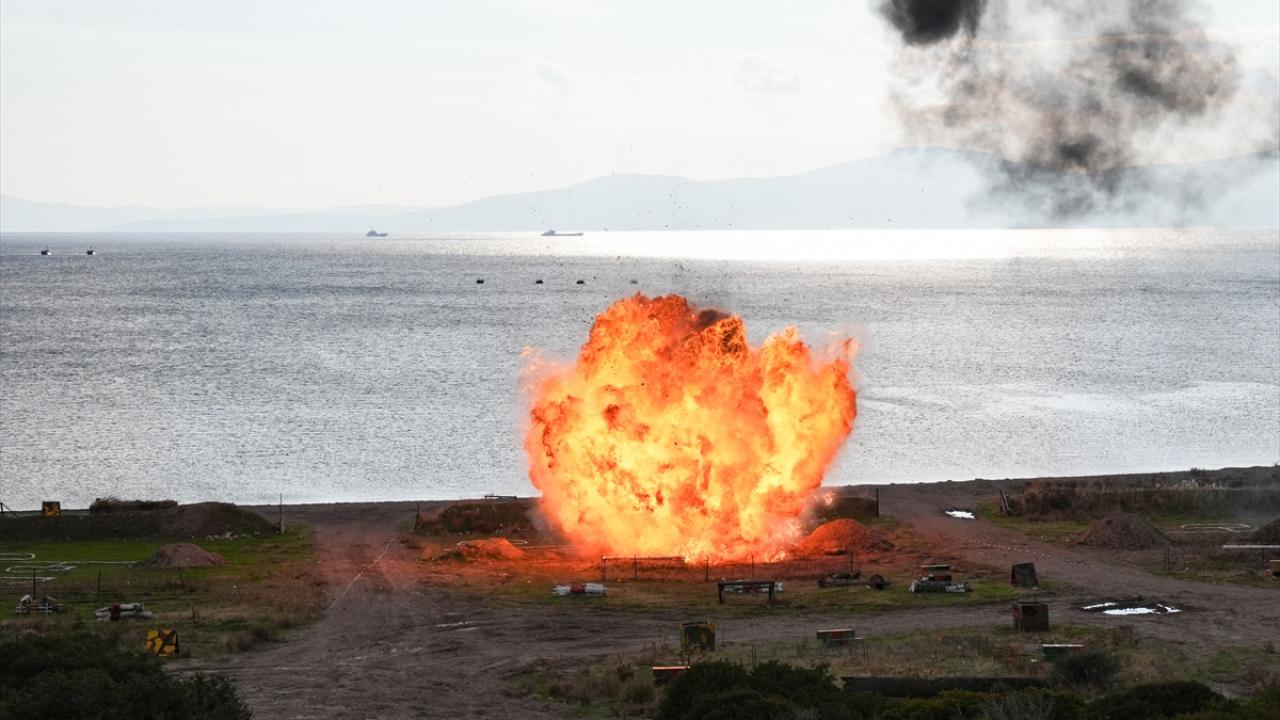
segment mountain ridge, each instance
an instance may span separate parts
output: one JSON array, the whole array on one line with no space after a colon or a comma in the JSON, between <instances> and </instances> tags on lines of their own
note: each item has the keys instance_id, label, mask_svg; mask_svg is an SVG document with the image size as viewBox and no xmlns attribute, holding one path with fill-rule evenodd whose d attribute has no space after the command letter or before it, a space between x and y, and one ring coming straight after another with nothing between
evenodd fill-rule
<instances>
[{"instance_id":1,"label":"mountain ridge","mask_svg":"<svg viewBox=\"0 0 1280 720\"><path fill-rule=\"evenodd\" d=\"M601 176L558 188L495 195L445 207L418 208L384 205L335 207L310 210L239 206L162 209L136 206L92 207L52 202L34 202L0 194L0 231L219 232L362 232L370 226L394 233L560 230L744 230L889 228L1116 227L1185 225L1223 227L1280 227L1280 159L1273 153L1186 164L1132 169L1153 187L1179 177L1199 178L1201 183L1219 190L1223 177L1237 180L1199 205L1149 191L1135 209L1104 210L1065 220L1025 207L1016 192L990 193L991 178L998 176L1001 160L982 153L934 148L909 148L789 175L698 180L680 176L620 173ZM1067 185L1076 179L1064 174L1058 181Z\"/></svg>"}]
</instances>

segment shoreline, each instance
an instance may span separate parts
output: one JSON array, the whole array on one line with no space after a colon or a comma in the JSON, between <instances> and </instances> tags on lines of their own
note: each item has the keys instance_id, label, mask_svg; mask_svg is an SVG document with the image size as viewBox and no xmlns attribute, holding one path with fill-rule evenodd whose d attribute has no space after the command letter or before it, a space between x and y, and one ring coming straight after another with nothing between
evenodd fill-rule
<instances>
[{"instance_id":1,"label":"shoreline","mask_svg":"<svg viewBox=\"0 0 1280 720\"><path fill-rule=\"evenodd\" d=\"M973 478L965 480L871 483L843 485L820 485L813 493L832 491L842 494L871 495L878 489L894 488L899 490L910 488L925 491L935 488L983 488L993 492L999 488L1019 488L1030 482L1064 482L1079 483L1109 481L1162 484L1192 481L1202 482L1228 475L1262 475L1280 468L1280 463L1271 465L1226 466L1212 469L1192 468L1186 470L1107 474L1055 476L1051 475L1011 478ZM424 510L433 510L451 504L463 502L485 502L484 496L460 496L440 499L397 499L314 501L271 503L243 503L212 498L179 503L185 505L209 502L226 502L266 515L282 507L289 510L389 507L420 507ZM40 508L14 508L5 503L0 517L11 514L18 517L40 513ZM88 507L72 507L64 505L61 511L68 514L88 513ZM541 495L503 496L521 501L537 501ZM162 498L121 498L125 500Z\"/></svg>"}]
</instances>

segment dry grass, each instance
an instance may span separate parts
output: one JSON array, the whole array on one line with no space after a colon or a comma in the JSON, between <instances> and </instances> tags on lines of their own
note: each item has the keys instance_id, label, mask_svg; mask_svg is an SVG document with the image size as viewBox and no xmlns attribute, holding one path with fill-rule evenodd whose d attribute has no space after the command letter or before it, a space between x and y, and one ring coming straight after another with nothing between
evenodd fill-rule
<instances>
[{"instance_id":1,"label":"dry grass","mask_svg":"<svg viewBox=\"0 0 1280 720\"><path fill-rule=\"evenodd\" d=\"M1090 520L1118 510L1155 518L1190 517L1212 519L1262 515L1273 516L1280 511L1280 467L1265 468L1232 468L1210 471L1193 468L1185 473L1168 473L1080 479L1045 479L1026 482L1021 492L1010 494L1010 504L1016 514L1040 520Z\"/></svg>"},{"instance_id":2,"label":"dry grass","mask_svg":"<svg viewBox=\"0 0 1280 720\"><path fill-rule=\"evenodd\" d=\"M729 660L750 667L772 660L805 667L827 666L835 676L896 676L900 677L1007 676L1049 678L1054 665L1044 660L1041 643L1072 642L1109 653L1120 660L1122 668L1118 681L1122 685L1190 679L1208 683L1229 692L1251 695L1280 680L1280 656L1264 642L1241 645L1208 656L1182 644L1138 638L1131 628L1106 629L1065 625L1033 640L1008 628L981 628L914 632L868 639L865 657L858 646L828 648L812 638L760 643L724 643L705 658ZM648 667L682 661L675 643L657 644L636 655L558 661L547 658L530 664L509 679L512 694L533 696L570 705L569 715L585 717L640 717L654 705L658 691L652 688Z\"/></svg>"}]
</instances>

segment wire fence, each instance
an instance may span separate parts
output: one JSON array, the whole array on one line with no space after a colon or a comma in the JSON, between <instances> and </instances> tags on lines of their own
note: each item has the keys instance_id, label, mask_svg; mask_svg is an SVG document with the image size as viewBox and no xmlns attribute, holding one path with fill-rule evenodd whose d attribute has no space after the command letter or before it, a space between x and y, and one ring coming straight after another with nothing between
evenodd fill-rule
<instances>
[{"instance_id":1,"label":"wire fence","mask_svg":"<svg viewBox=\"0 0 1280 720\"><path fill-rule=\"evenodd\" d=\"M753 579L815 579L829 574L851 572L859 569L858 561L851 555L790 558L777 562L758 561L750 557L745 561L731 562L689 561L677 556L603 556L600 562L600 577L602 582L625 579L634 581L653 580L695 580L707 582Z\"/></svg>"}]
</instances>

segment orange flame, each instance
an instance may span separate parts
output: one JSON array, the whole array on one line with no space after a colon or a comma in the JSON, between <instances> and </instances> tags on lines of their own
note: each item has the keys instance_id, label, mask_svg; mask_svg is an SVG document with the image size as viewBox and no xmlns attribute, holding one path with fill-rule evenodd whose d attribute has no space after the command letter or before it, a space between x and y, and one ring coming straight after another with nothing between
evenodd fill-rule
<instances>
[{"instance_id":1,"label":"orange flame","mask_svg":"<svg viewBox=\"0 0 1280 720\"><path fill-rule=\"evenodd\" d=\"M575 366L543 376L532 389L531 423L525 441L533 484L541 490L545 512L583 552L625 555L680 555L688 559L778 558L798 536L800 513L855 422L856 396L849 380L853 343L847 339L835 345L826 360L816 363L793 327L767 339L760 348L750 347L741 318L694 306L677 294L651 299L639 294L615 303L597 317Z\"/></svg>"}]
</instances>

